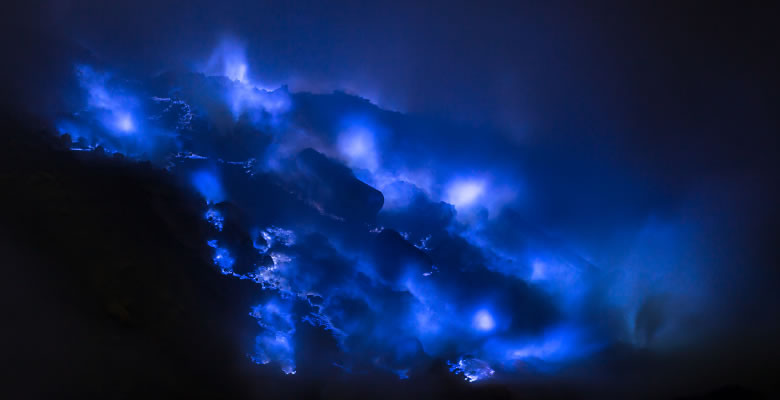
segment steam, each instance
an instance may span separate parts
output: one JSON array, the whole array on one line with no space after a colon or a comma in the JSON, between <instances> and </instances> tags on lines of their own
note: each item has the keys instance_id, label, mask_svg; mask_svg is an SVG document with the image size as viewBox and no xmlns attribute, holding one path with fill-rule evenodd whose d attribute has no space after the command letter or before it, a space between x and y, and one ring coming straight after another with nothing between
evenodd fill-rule
<instances>
[{"instance_id":1,"label":"steam","mask_svg":"<svg viewBox=\"0 0 780 400\"><path fill-rule=\"evenodd\" d=\"M447 149L422 145L424 140L386 123L389 113L367 102L334 96L287 93L286 87L270 90L255 82L241 44L225 40L203 65L203 74L157 77L138 87L82 64L75 69L85 98L82 108L60 121L60 131L74 137L74 150L92 150L99 146L140 159L152 159L189 184L204 200L204 219L212 228L207 244L212 250L214 264L227 278L251 280L271 299L247 311L258 322L258 333L248 358L257 363L278 365L286 374L295 373L303 356L297 350L301 324L308 324L333 338L340 348L339 366L345 370L382 369L406 378L435 358L449 359L452 371L471 382L519 372L521 364L548 373L622 341L641 347L674 332L662 299L694 292L702 305L708 293L695 285L698 271L687 267L678 245L688 234L673 223L649 222L638 236L618 268L595 266L580 255L517 218L518 194L525 191L515 172L451 156ZM609 325L593 316L615 314L617 323Z\"/></svg>"}]
</instances>

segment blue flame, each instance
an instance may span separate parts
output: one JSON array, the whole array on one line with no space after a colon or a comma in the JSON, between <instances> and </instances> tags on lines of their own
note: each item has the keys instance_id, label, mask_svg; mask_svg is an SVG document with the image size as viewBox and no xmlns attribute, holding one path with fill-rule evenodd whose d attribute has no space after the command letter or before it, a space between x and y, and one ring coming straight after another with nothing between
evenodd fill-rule
<instances>
[{"instance_id":1,"label":"blue flame","mask_svg":"<svg viewBox=\"0 0 780 400\"><path fill-rule=\"evenodd\" d=\"M503 221L502 207L513 202L521 184L496 171L466 168L466 162L428 158L429 146L375 121L351 104L344 112L323 112L321 127L296 111L296 96L285 89L268 90L254 80L241 45L225 41L203 70L223 78L207 81L217 87L214 98L230 121L223 131L212 128L211 116L177 88L146 99L110 75L82 65L76 69L86 98L86 108L58 123L59 130L74 135L74 150L90 150L99 145L144 159L144 151L162 150L167 171L188 181L206 201L202 216L210 226L212 261L225 276L254 281L269 299L253 307L250 313L260 327L250 358L258 364L276 363L288 375L297 371L296 339L298 324L305 323L332 335L344 357L336 364L348 372L374 367L406 379L429 357L450 358L451 371L472 382L519 370L520 364L548 371L625 338L639 346L657 333L642 325L640 311L650 295L662 290L681 294L689 289L674 286L668 278L671 274L694 282L695 272L686 275L673 270L685 260L679 244L686 234L660 221L650 221L638 236L617 272L611 275L529 231L516 221ZM597 321L582 322L608 307L617 308L625 322L624 337L602 328ZM306 171L297 151L311 146L331 160ZM234 141L255 160L222 162L223 144ZM368 204L384 204L379 214L355 221L346 218ZM164 141L173 137L198 148L165 147ZM253 148L242 139L262 137L272 144ZM382 196L369 197L366 183L382 191ZM226 200L247 213L236 218ZM237 127L247 121L252 128L248 134ZM163 110L152 115L145 101ZM333 211L324 199L344 207Z\"/></svg>"},{"instance_id":2,"label":"blue flame","mask_svg":"<svg viewBox=\"0 0 780 400\"><path fill-rule=\"evenodd\" d=\"M483 182L476 180L459 180L451 184L447 192L447 201L460 209L461 208L469 207L475 203L482 197L486 190L485 185Z\"/></svg>"},{"instance_id":3,"label":"blue flame","mask_svg":"<svg viewBox=\"0 0 780 400\"><path fill-rule=\"evenodd\" d=\"M225 194L219 177L215 171L206 169L202 169L193 173L191 177L191 182L196 189L207 201L207 202L212 204L221 202L225 200Z\"/></svg>"},{"instance_id":4,"label":"blue flame","mask_svg":"<svg viewBox=\"0 0 780 400\"><path fill-rule=\"evenodd\" d=\"M217 230L221 232L224 226L224 218L222 214L216 209L210 208L206 213L205 217L207 221L213 225Z\"/></svg>"},{"instance_id":5,"label":"blue flame","mask_svg":"<svg viewBox=\"0 0 780 400\"><path fill-rule=\"evenodd\" d=\"M379 165L379 155L376 147L374 135L370 130L363 126L357 125L348 128L339 134L338 141L338 148L343 157L349 165L355 168L360 168L375 171Z\"/></svg>"},{"instance_id":6,"label":"blue flame","mask_svg":"<svg viewBox=\"0 0 780 400\"><path fill-rule=\"evenodd\" d=\"M494 319L491 313L486 310L482 309L475 314L473 320L473 324L475 328L481 331L489 332L495 328L496 324Z\"/></svg>"},{"instance_id":7,"label":"blue flame","mask_svg":"<svg viewBox=\"0 0 780 400\"><path fill-rule=\"evenodd\" d=\"M454 363L450 363L450 371L456 374L463 375L464 379L470 382L474 382L492 377L495 372L487 362L476 358L464 357Z\"/></svg>"},{"instance_id":8,"label":"blue flame","mask_svg":"<svg viewBox=\"0 0 780 400\"><path fill-rule=\"evenodd\" d=\"M270 301L266 303L254 306L250 314L263 329L263 333L256 337L256 352L249 357L257 364L267 364L273 361L278 362L282 370L287 374L295 374L296 370L294 355L293 336L295 332L295 326L288 306L280 304L276 301Z\"/></svg>"},{"instance_id":9,"label":"blue flame","mask_svg":"<svg viewBox=\"0 0 780 400\"><path fill-rule=\"evenodd\" d=\"M245 45L234 39L224 38L213 52L210 58L203 68L204 72L210 75L221 76L225 76L231 80L243 83L249 83L248 74L249 70L245 52Z\"/></svg>"}]
</instances>

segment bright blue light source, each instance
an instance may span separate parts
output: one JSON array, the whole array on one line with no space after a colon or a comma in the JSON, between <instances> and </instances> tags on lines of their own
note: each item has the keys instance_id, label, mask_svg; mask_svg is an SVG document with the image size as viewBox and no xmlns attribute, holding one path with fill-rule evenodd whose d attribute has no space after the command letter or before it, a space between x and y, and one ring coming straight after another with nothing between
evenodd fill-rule
<instances>
[{"instance_id":1,"label":"bright blue light source","mask_svg":"<svg viewBox=\"0 0 780 400\"><path fill-rule=\"evenodd\" d=\"M232 272L232 268L234 263L234 260L227 249L217 247L213 259L214 263L221 268L222 272L226 274Z\"/></svg>"},{"instance_id":2,"label":"bright blue light source","mask_svg":"<svg viewBox=\"0 0 780 400\"><path fill-rule=\"evenodd\" d=\"M532 273L530 279L531 281L535 281L545 279L547 274L547 267L545 263L539 260L534 260L532 263Z\"/></svg>"},{"instance_id":3,"label":"bright blue light source","mask_svg":"<svg viewBox=\"0 0 780 400\"><path fill-rule=\"evenodd\" d=\"M447 202L457 207L455 208L463 207L467 207L475 203L483 194L485 189L485 185L483 182L474 180L466 180L464 181L457 181L450 186L447 192Z\"/></svg>"},{"instance_id":4,"label":"bright blue light source","mask_svg":"<svg viewBox=\"0 0 780 400\"><path fill-rule=\"evenodd\" d=\"M205 217L208 222L212 224L217 230L221 232L223 230L224 218L221 213L217 210L210 208L206 213Z\"/></svg>"},{"instance_id":5,"label":"bright blue light source","mask_svg":"<svg viewBox=\"0 0 780 400\"><path fill-rule=\"evenodd\" d=\"M211 75L220 75L225 76L234 81L247 83L248 79L247 73L248 69L245 52L245 46L239 42L234 40L224 39L215 50L206 64L204 72Z\"/></svg>"},{"instance_id":6,"label":"bright blue light source","mask_svg":"<svg viewBox=\"0 0 780 400\"><path fill-rule=\"evenodd\" d=\"M214 172L206 170L201 170L192 174L192 184L201 195L206 199L208 203L217 203L223 201L225 197L221 183L218 177Z\"/></svg>"},{"instance_id":7,"label":"bright blue light source","mask_svg":"<svg viewBox=\"0 0 780 400\"><path fill-rule=\"evenodd\" d=\"M491 313L486 310L480 310L474 315L473 322L473 326L477 329L481 331L490 331L495 328L495 321Z\"/></svg>"},{"instance_id":8,"label":"bright blue light source","mask_svg":"<svg viewBox=\"0 0 780 400\"><path fill-rule=\"evenodd\" d=\"M132 133L135 129L135 125L133 120L130 115L125 113L121 113L118 117L116 124L119 131L126 133Z\"/></svg>"},{"instance_id":9,"label":"bright blue light source","mask_svg":"<svg viewBox=\"0 0 780 400\"><path fill-rule=\"evenodd\" d=\"M450 371L456 374L462 374L467 381L473 382L493 376L495 372L488 363L482 360L474 358L462 358L456 363L449 363L450 367Z\"/></svg>"},{"instance_id":10,"label":"bright blue light source","mask_svg":"<svg viewBox=\"0 0 780 400\"><path fill-rule=\"evenodd\" d=\"M368 130L364 128L352 128L339 134L338 143L339 150L351 166L362 168L372 171L376 170L378 166L378 161L377 152L375 147L373 134Z\"/></svg>"},{"instance_id":11,"label":"bright blue light source","mask_svg":"<svg viewBox=\"0 0 780 400\"><path fill-rule=\"evenodd\" d=\"M485 300L485 291L502 290L493 280L496 273L505 275L497 279L515 279L519 269L523 279L535 282L529 290L545 290L560 299L563 311L577 313L589 286L579 267L554 254L503 250L507 254L493 253L493 235L504 235L502 224L492 233L490 222L464 231L452 220L452 206L438 207L442 199L458 208L457 218L481 217L483 208L491 212L512 200L517 188L489 170L472 176L459 163L453 176L449 165L424 167L416 160L407 166L402 163L420 154L391 154L403 148L392 147L391 132L375 122L351 118L338 128L336 137L314 137L299 144L296 133L278 147L269 147L269 159L286 158L285 146L293 148L322 142L362 179L384 192L385 209L393 208L380 222L411 230L396 242L380 243L404 251L392 263L403 271L403 279L385 281L381 272L384 267L370 250L365 254L358 248L384 229L380 226L363 226L372 233L357 241L358 231L346 225L341 235L336 221L323 224L305 216L290 225L297 232L268 225L276 220L263 217L245 222L257 227L250 232L256 257L250 273L236 273L250 267L244 242L208 240L214 265L226 276L253 281L279 299L255 307L251 313L261 327L251 359L258 364L277 363L285 373L295 374L296 323L305 322L331 333L340 345L353 342L357 359L373 359L376 366L406 379L413 373L418 357L443 357L455 348L459 355L451 370L471 382L493 376L495 367L503 370L519 360L559 362L590 352L594 347L569 327L544 332L541 336L510 328L509 322L524 318L500 299L516 299L509 292ZM167 130L141 97L115 83L108 75L84 66L77 71L86 96L89 124L77 118L59 123L58 130L72 134L78 150L89 150L104 142L139 155L169 138ZM267 91L253 83L241 45L225 43L205 68L207 73L227 76L232 82L218 79L221 96L215 96L237 117L246 115L253 124L271 115L283 123L294 99L285 90ZM173 173L184 176L211 205L228 199L218 164L201 165L194 172L172 166ZM189 120L209 117L181 100L153 97L153 101L170 107L180 100L185 115L177 118L176 133L188 126L188 138L207 134ZM619 305L633 300L633 276L616 288L628 288L609 298ZM214 205L202 217L218 231L223 232L224 218ZM186 147L189 139L176 142L185 158L209 162ZM293 120L270 132L278 138L298 128ZM484 270L468 267L469 274L458 276L462 262L474 265L493 262ZM241 208L254 199L262 207L262 199L230 197ZM263 172L293 179L283 167ZM471 273L484 273L485 280L471 280ZM326 240L311 235L322 229ZM308 300L308 307L299 307L301 298ZM238 231L242 226L225 226L227 230ZM295 210L279 204L280 211ZM349 357L349 349L344 345L344 357ZM426 222L435 217L435 228ZM255 162L245 162L247 170ZM445 174L450 181L440 181ZM531 261L511 264L515 260Z\"/></svg>"},{"instance_id":12,"label":"bright blue light source","mask_svg":"<svg viewBox=\"0 0 780 400\"><path fill-rule=\"evenodd\" d=\"M247 64L243 62L235 60L229 60L226 63L225 70L226 76L232 80L241 82L246 84L247 78Z\"/></svg>"},{"instance_id":13,"label":"bright blue light source","mask_svg":"<svg viewBox=\"0 0 780 400\"><path fill-rule=\"evenodd\" d=\"M294 320L289 308L289 304L279 304L273 301L267 303L254 306L250 315L255 318L263 330L256 338L256 353L250 356L255 363L266 364L272 361L278 361L284 373L295 374L294 346L292 340L295 330Z\"/></svg>"}]
</instances>

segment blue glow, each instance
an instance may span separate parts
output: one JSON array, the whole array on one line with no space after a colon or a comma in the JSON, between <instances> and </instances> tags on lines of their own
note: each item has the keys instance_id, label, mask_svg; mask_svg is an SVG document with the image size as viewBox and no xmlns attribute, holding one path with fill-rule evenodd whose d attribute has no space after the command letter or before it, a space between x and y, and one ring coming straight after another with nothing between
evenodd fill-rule
<instances>
[{"instance_id":1,"label":"blue glow","mask_svg":"<svg viewBox=\"0 0 780 400\"><path fill-rule=\"evenodd\" d=\"M521 185L501 172L469 167L461 154L434 154L432 146L398 128L382 126L381 118L353 117L385 112L363 102L364 110L347 101L345 111L321 110L313 117L292 106L301 98L282 89L270 91L255 82L242 46L225 41L203 69L222 78L197 76L215 87L214 92L187 94L176 87L147 99L126 88L123 81L83 65L76 69L87 106L57 124L59 132L74 135L73 150L88 151L100 146L141 159L147 150L160 150L167 172L190 183L207 202L201 215L214 229L206 244L213 250L212 261L225 276L254 281L265 299L249 312L261 326L249 358L259 364L275 363L287 374L296 373L296 327L305 322L333 337L342 353L338 365L348 372L372 367L407 379L424 360L438 357L455 359L450 370L471 382L488 379L498 373L516 373L522 363L557 367L621 340L641 345L657 332L643 332L639 311L650 296L660 292L701 294L679 282L694 282L697 275L684 265L685 255L679 244L692 238L664 221L650 221L637 235L616 267L598 269L530 228L499 213L506 204L519 207L515 197ZM338 171L313 171L310 178L298 168L300 150L309 147L334 159ZM365 185L381 190L384 201L382 209L354 222L343 218L373 202ZM621 332L603 328L592 316L608 308L626 325ZM228 121L216 129L214 118L196 98L207 94ZM333 212L321 197L346 209ZM247 137L258 139L255 149L245 145ZM183 142L182 147L161 145L168 140ZM252 128L248 134L240 130L246 121ZM246 159L230 158L245 153Z\"/></svg>"},{"instance_id":2,"label":"blue glow","mask_svg":"<svg viewBox=\"0 0 780 400\"><path fill-rule=\"evenodd\" d=\"M130 114L122 113L117 116L116 126L119 131L126 133L132 133L135 129L135 124Z\"/></svg>"},{"instance_id":3,"label":"blue glow","mask_svg":"<svg viewBox=\"0 0 780 400\"><path fill-rule=\"evenodd\" d=\"M255 227L250 233L253 239L253 247L261 254L265 254L269 250L270 246L270 237L265 231L261 231Z\"/></svg>"},{"instance_id":4,"label":"blue glow","mask_svg":"<svg viewBox=\"0 0 780 400\"><path fill-rule=\"evenodd\" d=\"M276 124L280 116L289 110L291 106L291 101L286 90L273 90L251 79L249 75L250 69L245 52L245 45L233 39L224 39L214 51L207 63L203 67L204 73L211 75L228 77L232 82L223 94L225 102L229 106L234 118L237 119L243 115L248 115L254 124L265 123Z\"/></svg>"},{"instance_id":5,"label":"blue glow","mask_svg":"<svg viewBox=\"0 0 780 400\"><path fill-rule=\"evenodd\" d=\"M232 86L226 93L226 101L229 105L234 118L237 120L243 115L247 115L254 124L267 124L274 125L278 123L278 118L289 110L291 106L290 100L288 94L283 90L267 91L256 87L246 83L236 82Z\"/></svg>"},{"instance_id":6,"label":"blue glow","mask_svg":"<svg viewBox=\"0 0 780 400\"><path fill-rule=\"evenodd\" d=\"M212 224L217 230L221 232L223 230L224 218L221 213L217 210L211 208L207 211L205 216L208 222Z\"/></svg>"},{"instance_id":7,"label":"blue glow","mask_svg":"<svg viewBox=\"0 0 780 400\"><path fill-rule=\"evenodd\" d=\"M294 232L290 230L272 226L263 231L263 235L265 239L269 244L270 247L277 243L281 244L288 247L294 245L296 242L296 236Z\"/></svg>"},{"instance_id":8,"label":"blue glow","mask_svg":"<svg viewBox=\"0 0 780 400\"><path fill-rule=\"evenodd\" d=\"M243 83L247 83L247 70L248 68L246 63L236 60L232 60L226 64L225 74L229 78Z\"/></svg>"},{"instance_id":9,"label":"blue glow","mask_svg":"<svg viewBox=\"0 0 780 400\"><path fill-rule=\"evenodd\" d=\"M547 275L547 265L543 262L539 260L534 260L532 263L532 273L530 279L532 281L536 281L545 279Z\"/></svg>"},{"instance_id":10,"label":"blue glow","mask_svg":"<svg viewBox=\"0 0 780 400\"><path fill-rule=\"evenodd\" d=\"M475 180L464 180L462 181L457 181L451 184L447 191L447 202L454 205L458 209L470 206L477 202L481 198L485 191L485 185L483 182Z\"/></svg>"},{"instance_id":11,"label":"blue glow","mask_svg":"<svg viewBox=\"0 0 780 400\"><path fill-rule=\"evenodd\" d=\"M213 258L214 263L219 267L224 274L228 274L232 273L233 265L235 261L231 256L229 251L225 248L217 247Z\"/></svg>"},{"instance_id":12,"label":"blue glow","mask_svg":"<svg viewBox=\"0 0 780 400\"><path fill-rule=\"evenodd\" d=\"M214 170L199 170L191 175L191 181L196 190L211 204L224 201L225 195L220 179Z\"/></svg>"},{"instance_id":13,"label":"blue glow","mask_svg":"<svg viewBox=\"0 0 780 400\"><path fill-rule=\"evenodd\" d=\"M132 85L108 72L98 70L88 65L76 65L75 71L83 96L83 103L81 108L68 117L57 120L57 131L62 134L68 133L79 144L73 147L80 150L94 149L99 147L111 153L120 153L130 156L140 156L144 158L157 160L165 158L169 153L178 151L180 144L176 132L170 129L175 127L166 125L160 115L148 115L150 104L162 100L171 100L153 97L151 100L131 89Z\"/></svg>"},{"instance_id":14,"label":"blue glow","mask_svg":"<svg viewBox=\"0 0 780 400\"><path fill-rule=\"evenodd\" d=\"M296 374L292 337L295 332L295 326L288 306L280 304L276 301L271 301L254 306L250 314L264 330L256 339L255 354L249 356L256 364L267 364L274 361L279 363L282 370L287 374Z\"/></svg>"},{"instance_id":15,"label":"blue glow","mask_svg":"<svg viewBox=\"0 0 780 400\"><path fill-rule=\"evenodd\" d=\"M456 374L463 375L464 379L470 382L476 382L476 381L492 377L495 372L486 361L469 357L460 358L456 363L450 363L450 371Z\"/></svg>"},{"instance_id":16,"label":"blue glow","mask_svg":"<svg viewBox=\"0 0 780 400\"><path fill-rule=\"evenodd\" d=\"M358 168L366 169L370 171L374 171L378 168L379 162L379 156L374 141L374 135L366 128L358 126L348 128L338 136L338 144L339 150L349 165Z\"/></svg>"},{"instance_id":17,"label":"blue glow","mask_svg":"<svg viewBox=\"0 0 780 400\"><path fill-rule=\"evenodd\" d=\"M214 51L209 60L204 67L204 72L211 75L224 76L234 81L245 83L249 83L248 76L248 64L245 53L245 46L236 40L224 39Z\"/></svg>"},{"instance_id":18,"label":"blue glow","mask_svg":"<svg viewBox=\"0 0 780 400\"><path fill-rule=\"evenodd\" d=\"M118 88L109 85L111 75L106 73L100 73L86 65L79 65L77 69L77 76L82 87L87 93L87 106L96 112L98 119L109 132L117 136L126 135L132 133L137 129L132 116L132 110L139 110L139 102L135 97Z\"/></svg>"},{"instance_id":19,"label":"blue glow","mask_svg":"<svg viewBox=\"0 0 780 400\"><path fill-rule=\"evenodd\" d=\"M478 311L473 318L473 324L475 328L481 331L490 331L494 329L496 324L494 319L490 312L484 309Z\"/></svg>"}]
</instances>

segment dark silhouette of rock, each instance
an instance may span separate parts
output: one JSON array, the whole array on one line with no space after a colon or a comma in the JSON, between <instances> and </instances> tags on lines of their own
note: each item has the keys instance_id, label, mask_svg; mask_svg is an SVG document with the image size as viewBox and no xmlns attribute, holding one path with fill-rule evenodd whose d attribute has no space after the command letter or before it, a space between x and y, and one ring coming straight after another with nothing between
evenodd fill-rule
<instances>
[{"instance_id":1,"label":"dark silhouette of rock","mask_svg":"<svg viewBox=\"0 0 780 400\"><path fill-rule=\"evenodd\" d=\"M316 207L321 207L323 211L337 216L349 221L372 221L383 205L384 198L381 192L357 179L350 169L339 163L312 149L308 148L299 153L296 160L297 174L295 183L307 199L311 200Z\"/></svg>"}]
</instances>

